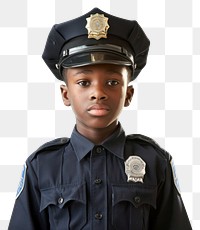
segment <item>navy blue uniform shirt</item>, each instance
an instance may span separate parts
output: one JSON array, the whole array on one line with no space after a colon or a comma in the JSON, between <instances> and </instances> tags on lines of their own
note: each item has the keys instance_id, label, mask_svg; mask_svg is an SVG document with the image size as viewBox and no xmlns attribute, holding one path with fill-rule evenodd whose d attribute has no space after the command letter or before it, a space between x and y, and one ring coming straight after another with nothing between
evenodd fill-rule
<instances>
[{"instance_id":1,"label":"navy blue uniform shirt","mask_svg":"<svg viewBox=\"0 0 200 230\"><path fill-rule=\"evenodd\" d=\"M87 230L155 230L173 230L177 229L186 230L191 230L191 226L180 195L175 185L171 164L171 156L150 139L141 135L134 135L126 136L120 125L117 130L106 140L100 145L95 145L77 132L75 127L70 139L57 139L44 145L29 157L26 162L26 166L20 189L15 204L9 227L9 230L78 230L82 229ZM145 174L142 182L127 181L127 174L125 171L125 163L130 156L137 156L145 162Z\"/></svg>"}]
</instances>

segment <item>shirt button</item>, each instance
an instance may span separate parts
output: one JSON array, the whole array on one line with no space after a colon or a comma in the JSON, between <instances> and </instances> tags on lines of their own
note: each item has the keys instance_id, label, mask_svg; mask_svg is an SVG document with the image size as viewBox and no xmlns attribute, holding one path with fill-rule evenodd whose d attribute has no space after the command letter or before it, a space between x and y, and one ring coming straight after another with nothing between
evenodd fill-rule
<instances>
[{"instance_id":1,"label":"shirt button","mask_svg":"<svg viewBox=\"0 0 200 230\"><path fill-rule=\"evenodd\" d=\"M97 153L101 153L102 152L102 148L101 147L97 147L96 150Z\"/></svg>"},{"instance_id":2,"label":"shirt button","mask_svg":"<svg viewBox=\"0 0 200 230\"><path fill-rule=\"evenodd\" d=\"M60 142L61 140L61 143L65 143L66 142L66 138L61 138Z\"/></svg>"},{"instance_id":3,"label":"shirt button","mask_svg":"<svg viewBox=\"0 0 200 230\"><path fill-rule=\"evenodd\" d=\"M101 184L102 182L102 180L98 178L97 179L96 178L94 182L96 183L94 184Z\"/></svg>"},{"instance_id":4,"label":"shirt button","mask_svg":"<svg viewBox=\"0 0 200 230\"><path fill-rule=\"evenodd\" d=\"M102 214L98 212L98 213L95 214L95 219L100 220L104 217L103 216Z\"/></svg>"},{"instance_id":5,"label":"shirt button","mask_svg":"<svg viewBox=\"0 0 200 230\"><path fill-rule=\"evenodd\" d=\"M62 204L64 201L65 200L61 197L59 197L58 202L58 204Z\"/></svg>"},{"instance_id":6,"label":"shirt button","mask_svg":"<svg viewBox=\"0 0 200 230\"><path fill-rule=\"evenodd\" d=\"M137 204L139 204L141 202L141 198L138 196L137 195L134 199Z\"/></svg>"}]
</instances>

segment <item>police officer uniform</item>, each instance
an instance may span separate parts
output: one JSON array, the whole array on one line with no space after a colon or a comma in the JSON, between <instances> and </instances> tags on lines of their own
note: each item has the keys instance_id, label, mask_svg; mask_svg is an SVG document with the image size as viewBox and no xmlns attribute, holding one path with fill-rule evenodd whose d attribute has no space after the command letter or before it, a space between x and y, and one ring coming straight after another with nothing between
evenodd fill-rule
<instances>
[{"instance_id":1,"label":"police officer uniform","mask_svg":"<svg viewBox=\"0 0 200 230\"><path fill-rule=\"evenodd\" d=\"M116 131L99 145L96 145L80 134L75 127L70 138L59 138L43 145L27 159L22 175L13 212L8 230L64 230L68 229L77 230L83 229L92 230L132 229L141 230L190 230L191 226L178 188L175 173L172 166L172 156L161 148L151 139L141 135L126 135L120 123ZM86 14L73 20L53 26L48 38L43 55L44 60L57 79L63 80L62 75L63 68L104 63L130 66L132 70L132 80L136 78L145 65L149 48L149 41L141 28L136 21L131 21L112 16L96 8Z\"/></svg>"}]
</instances>

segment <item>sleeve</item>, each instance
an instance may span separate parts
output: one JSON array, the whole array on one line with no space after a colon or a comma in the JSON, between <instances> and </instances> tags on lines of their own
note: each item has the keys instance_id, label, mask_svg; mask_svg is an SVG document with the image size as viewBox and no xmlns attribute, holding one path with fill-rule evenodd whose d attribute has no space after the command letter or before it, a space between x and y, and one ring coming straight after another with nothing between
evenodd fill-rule
<instances>
[{"instance_id":1,"label":"sleeve","mask_svg":"<svg viewBox=\"0 0 200 230\"><path fill-rule=\"evenodd\" d=\"M161 185L158 191L157 208L154 212L151 213L151 217L150 218L151 220L150 229L155 230L174 230L178 229L185 230L191 230L192 228L188 217L184 206L183 201L179 192L176 185L177 183L177 179L174 172L173 172L171 163L172 159L170 159L170 162L168 159L165 174L165 180Z\"/></svg>"},{"instance_id":2,"label":"sleeve","mask_svg":"<svg viewBox=\"0 0 200 230\"><path fill-rule=\"evenodd\" d=\"M17 193L16 199L13 210L11 218L9 225L8 230L18 230L16 229L25 230L45 230L50 229L47 215L44 211L40 213L40 192L38 186L38 182L36 174L33 166L33 162L28 161L27 159L22 175Z\"/></svg>"}]
</instances>

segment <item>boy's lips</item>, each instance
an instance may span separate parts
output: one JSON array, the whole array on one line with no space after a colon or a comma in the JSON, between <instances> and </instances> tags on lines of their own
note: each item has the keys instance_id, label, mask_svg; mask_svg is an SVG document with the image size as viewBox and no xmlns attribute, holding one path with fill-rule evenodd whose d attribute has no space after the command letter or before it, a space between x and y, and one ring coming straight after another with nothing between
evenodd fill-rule
<instances>
[{"instance_id":1,"label":"boy's lips","mask_svg":"<svg viewBox=\"0 0 200 230\"><path fill-rule=\"evenodd\" d=\"M104 116L108 114L110 110L110 108L108 106L100 104L95 104L91 106L87 109L87 110L90 115L97 116Z\"/></svg>"}]
</instances>

